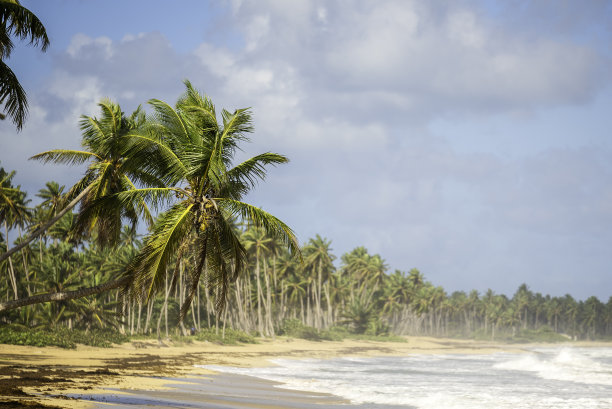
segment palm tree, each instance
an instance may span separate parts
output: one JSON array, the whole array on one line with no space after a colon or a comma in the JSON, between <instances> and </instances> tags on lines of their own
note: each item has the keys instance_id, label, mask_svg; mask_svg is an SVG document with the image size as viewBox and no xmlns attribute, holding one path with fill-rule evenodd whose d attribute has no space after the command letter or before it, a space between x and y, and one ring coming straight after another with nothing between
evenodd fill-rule
<instances>
[{"instance_id":1,"label":"palm tree","mask_svg":"<svg viewBox=\"0 0 612 409\"><path fill-rule=\"evenodd\" d=\"M35 46L40 46L43 53L47 49L50 43L43 25L39 19L30 11L24 7L16 0L0 0L0 105L4 106L5 113L10 117L17 127L17 130L21 130L27 115L28 107L26 94L14 73L4 61L10 57L14 44L10 38L14 36L24 41L29 39L29 43ZM5 119L5 114L0 113L0 119Z\"/></svg>"},{"instance_id":2,"label":"palm tree","mask_svg":"<svg viewBox=\"0 0 612 409\"><path fill-rule=\"evenodd\" d=\"M103 246L115 244L119 241L123 219L127 219L134 226L137 222L139 213L143 215L148 222L153 223L145 202L139 200L121 205L114 194L123 191L133 189L138 185L159 186L161 182L140 169L140 159L135 160L128 153L131 141L126 135L144 125L145 118L139 107L129 118L125 116L119 105L107 99L103 99L98 105L101 109L102 114L100 118L85 116L81 116L80 127L83 136L82 145L85 150L67 150L59 149L43 152L32 157L32 159L55 163L78 164L90 162L83 178L74 185L67 194L68 197L74 197L85 191L76 225L77 234L90 234L95 231L97 242Z\"/></svg>"},{"instance_id":3,"label":"palm tree","mask_svg":"<svg viewBox=\"0 0 612 409\"><path fill-rule=\"evenodd\" d=\"M321 305L322 303L323 281L327 282L330 275L334 270L333 261L334 257L331 253L331 242L317 234L315 238L310 239L308 245L304 247L305 263L305 267L311 271L316 271L317 277L316 284L313 280L313 287L315 294L315 303L317 314L315 321L315 328L321 328L323 317ZM331 315L332 308L329 297L329 289L327 286L326 291L327 300L328 320Z\"/></svg>"},{"instance_id":4,"label":"palm tree","mask_svg":"<svg viewBox=\"0 0 612 409\"><path fill-rule=\"evenodd\" d=\"M246 230L242 238L246 249L255 255L255 276L257 292L257 302L258 330L260 334L264 335L264 322L262 314L261 304L263 303L263 292L261 287L260 272L261 258L270 252L270 247L273 241L271 237L267 235L264 229L252 227ZM270 314L269 307L269 304L266 308L266 315ZM269 335L271 330L267 327L265 332ZM267 318L266 323L269 321Z\"/></svg>"},{"instance_id":5,"label":"palm tree","mask_svg":"<svg viewBox=\"0 0 612 409\"><path fill-rule=\"evenodd\" d=\"M120 205L114 193L135 188L138 184L159 186L161 182L140 169L141 159L135 160L127 154L130 140L125 136L144 124L145 118L139 107L129 118L124 115L119 105L107 99L103 99L99 104L102 114L100 118L85 116L81 117L80 126L83 137L82 142L83 150L54 149L34 155L31 159L73 165L89 162L85 175L65 195L73 200L47 222L42 225L20 244L0 256L0 262L39 236L81 201L81 207L76 224L76 235L96 232L96 240L102 245L111 245L118 242L123 219L128 219L134 226L140 213L150 225L152 220L147 207L142 200Z\"/></svg>"},{"instance_id":6,"label":"palm tree","mask_svg":"<svg viewBox=\"0 0 612 409\"><path fill-rule=\"evenodd\" d=\"M200 277L206 266L211 282L219 290L216 307L220 312L224 307L229 283L240 275L245 267L247 252L232 226L234 217L263 228L268 235L279 240L295 254L300 254L297 239L289 227L274 216L241 200L266 174L265 166L285 163L289 160L284 156L269 152L257 155L235 166L231 162L240 142L248 141L246 134L252 131L250 110L241 108L233 112L221 111L222 123L218 122L215 108L210 99L197 92L189 81L185 81L186 91L176 104L175 108L160 100L148 101L154 111L154 121L146 131L131 134L132 147L128 156L140 159L140 168L164 181L164 187L134 189L116 195L124 204L145 199L157 204L173 202L169 209L160 214L129 272L133 288L144 289L148 300L163 287L167 268L173 260L177 267L183 257L191 257L194 263L188 274L189 290L181 309L181 320L185 315L198 287ZM173 279L176 283L178 269L174 268Z\"/></svg>"},{"instance_id":7,"label":"palm tree","mask_svg":"<svg viewBox=\"0 0 612 409\"><path fill-rule=\"evenodd\" d=\"M80 125L83 135L82 145L84 150L73 150L57 149L36 154L33 159L56 163L79 164L89 162L84 177L73 186L66 195L71 201L50 220L43 224L13 248L0 255L0 262L27 245L61 219L80 202L81 208L70 235L75 239L81 235L91 232L100 245L111 245L118 242L121 234L122 219L127 219L134 225L139 214L144 216L146 221L153 222L144 200L135 200L129 203L121 203L115 193L128 189L133 189L138 185L160 185L161 181L141 169L141 159L136 160L128 155L131 140L125 135L144 125L145 118L139 107L129 118L123 114L119 105L105 99L99 103L102 113L100 118L85 116L81 117ZM83 289L44 294L0 304L0 310L17 308L23 306L53 300L57 301L82 297L126 285L130 281L124 276L118 280Z\"/></svg>"},{"instance_id":8,"label":"palm tree","mask_svg":"<svg viewBox=\"0 0 612 409\"><path fill-rule=\"evenodd\" d=\"M519 287L513 297L513 301L516 307L516 311L518 315L519 325L522 324L524 330L527 325L527 315L528 309L530 302L533 297L531 292L528 287L524 282ZM522 312L522 317L520 316Z\"/></svg>"},{"instance_id":9,"label":"palm tree","mask_svg":"<svg viewBox=\"0 0 612 409\"><path fill-rule=\"evenodd\" d=\"M50 216L52 217L56 215L64 205L64 193L65 185L60 185L54 181L50 181L45 184L45 188L40 189L36 196L44 200L39 204L48 210Z\"/></svg>"},{"instance_id":10,"label":"palm tree","mask_svg":"<svg viewBox=\"0 0 612 409\"><path fill-rule=\"evenodd\" d=\"M27 207L26 193L20 190L20 186L12 186L12 179L15 175L15 171L8 173L0 166L0 222L3 226L5 231L4 241L6 242L6 248L8 248L10 243L9 238L9 230L15 226L23 226L25 222L29 219L30 213ZM9 256L7 267L10 280L14 295L15 300L18 299L18 289L17 282L12 261Z\"/></svg>"}]
</instances>

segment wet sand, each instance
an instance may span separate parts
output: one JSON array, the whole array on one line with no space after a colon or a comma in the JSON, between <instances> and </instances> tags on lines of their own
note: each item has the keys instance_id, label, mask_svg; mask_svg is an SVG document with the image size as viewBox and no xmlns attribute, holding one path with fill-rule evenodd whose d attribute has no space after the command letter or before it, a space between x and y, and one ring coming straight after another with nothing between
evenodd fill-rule
<instances>
[{"instance_id":1,"label":"wet sand","mask_svg":"<svg viewBox=\"0 0 612 409\"><path fill-rule=\"evenodd\" d=\"M344 356L404 356L412 354L469 353L488 353L523 349L526 345L512 345L421 337L406 337L407 342L333 341L315 342L282 338L274 340L261 340L256 344L225 346L204 342L196 342L176 345L170 342L144 341L127 343L110 348L79 346L74 350L51 347L33 347L0 345L0 408L20 407L41 408L45 407L82 408L94 407L105 408L138 407L155 403L155 407L258 408L296 408L329 407L343 403L335 397L283 390L275 387L273 383L247 377L213 373L208 369L194 367L195 364L249 367L268 365L268 360L276 358L330 358Z\"/></svg>"},{"instance_id":2,"label":"wet sand","mask_svg":"<svg viewBox=\"0 0 612 409\"><path fill-rule=\"evenodd\" d=\"M188 378L166 378L167 386L171 389L146 391L133 390L128 392L111 390L103 395L78 395L79 400L88 400L95 404L94 408L132 409L136 407L152 406L162 409L168 408L249 409L313 409L346 407L349 402L331 395L311 393L278 388L276 383L248 376L221 374L214 374L206 376L192 376Z\"/></svg>"}]
</instances>

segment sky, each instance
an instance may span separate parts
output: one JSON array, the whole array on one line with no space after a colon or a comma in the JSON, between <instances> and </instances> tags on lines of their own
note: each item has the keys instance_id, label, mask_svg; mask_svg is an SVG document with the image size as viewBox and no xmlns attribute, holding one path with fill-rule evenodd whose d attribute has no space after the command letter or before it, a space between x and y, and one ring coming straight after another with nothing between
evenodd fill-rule
<instances>
[{"instance_id":1,"label":"sky","mask_svg":"<svg viewBox=\"0 0 612 409\"><path fill-rule=\"evenodd\" d=\"M0 121L0 166L17 172L14 179L31 197L51 179L69 186L82 175L84 168L29 162L28 157L48 149L80 147L79 116L99 116L98 102L105 96L119 103L126 114L153 97L173 104L184 89L184 78L212 99L219 110L252 107L255 131L238 160L269 150L287 155L291 163L274 168L246 200L281 218L293 228L302 244L318 234L332 241L333 253L338 257L360 245L384 258L390 271L417 268L435 285L442 285L447 292L490 289L511 296L523 282L533 291L560 297L568 293L581 300L593 295L605 302L612 294L612 25L612 2L593 0L496 1L324 0L162 1L21 0L44 23L52 44L46 53L18 42L9 63L28 93L30 112L23 130L17 133L9 121Z\"/></svg>"}]
</instances>

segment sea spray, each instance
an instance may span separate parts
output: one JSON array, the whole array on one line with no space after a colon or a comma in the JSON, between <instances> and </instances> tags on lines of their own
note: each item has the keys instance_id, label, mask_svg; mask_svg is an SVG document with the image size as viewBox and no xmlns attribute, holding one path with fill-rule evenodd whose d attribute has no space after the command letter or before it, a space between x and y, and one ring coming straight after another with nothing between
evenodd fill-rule
<instances>
[{"instance_id":1,"label":"sea spray","mask_svg":"<svg viewBox=\"0 0 612 409\"><path fill-rule=\"evenodd\" d=\"M261 368L238 368L205 366L214 370L258 377L282 383L283 387L300 390L331 393L347 399L357 405L400 408L441 409L518 408L543 409L612 409L612 348L538 348L522 353L419 355L402 357L354 358L340 358L327 360L307 359L298 360L280 359L271 361L273 366Z\"/></svg>"}]
</instances>

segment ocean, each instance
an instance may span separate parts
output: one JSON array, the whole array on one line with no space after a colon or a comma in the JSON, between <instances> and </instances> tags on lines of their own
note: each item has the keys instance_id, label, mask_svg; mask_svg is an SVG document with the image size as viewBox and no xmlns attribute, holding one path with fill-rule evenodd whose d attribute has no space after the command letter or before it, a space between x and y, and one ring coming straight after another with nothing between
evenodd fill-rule
<instances>
[{"instance_id":1,"label":"ocean","mask_svg":"<svg viewBox=\"0 0 612 409\"><path fill-rule=\"evenodd\" d=\"M520 408L539 409L612 409L612 348L588 347L556 347L552 348L531 348L522 353L423 355L396 357L317 359L272 359L273 366L257 368L239 368L215 366L204 366L219 372L251 376L280 383L279 387L310 392L328 393L341 397L362 408L391 409L415 408L422 409L516 409Z\"/></svg>"}]
</instances>

